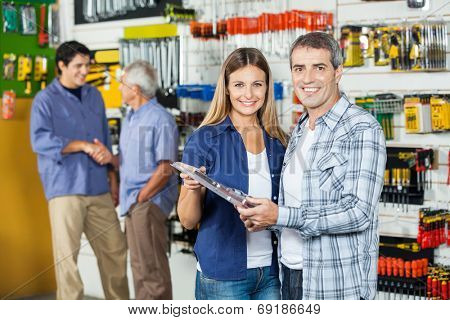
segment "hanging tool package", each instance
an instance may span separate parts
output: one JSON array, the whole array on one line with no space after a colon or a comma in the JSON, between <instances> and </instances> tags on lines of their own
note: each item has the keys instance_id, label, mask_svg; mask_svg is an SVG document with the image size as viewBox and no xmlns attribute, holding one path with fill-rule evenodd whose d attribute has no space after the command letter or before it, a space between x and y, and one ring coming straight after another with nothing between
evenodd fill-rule
<instances>
[{"instance_id":1,"label":"hanging tool package","mask_svg":"<svg viewBox=\"0 0 450 320\"><path fill-rule=\"evenodd\" d=\"M165 90L166 94L175 94L174 88L179 82L179 37L167 37L169 38L134 40L120 40L120 61L122 66L125 66L137 60L144 60L149 62L158 72L158 83L160 89Z\"/></svg>"},{"instance_id":2,"label":"hanging tool package","mask_svg":"<svg viewBox=\"0 0 450 320\"><path fill-rule=\"evenodd\" d=\"M129 12L135 11L144 8L154 8L157 4L157 0L83 0L82 8L84 19L89 23L101 21L113 17L126 15Z\"/></svg>"},{"instance_id":3,"label":"hanging tool package","mask_svg":"<svg viewBox=\"0 0 450 320\"><path fill-rule=\"evenodd\" d=\"M341 36L340 41L344 59L344 66L348 67L363 66L363 59L374 59L374 65L379 66L386 66L390 64L392 71L446 71L446 54L448 46L447 41L447 25L445 21L437 20L434 21L430 20L416 23L406 23L391 25L363 26L343 26L341 29ZM361 42L361 39L366 39L368 43L367 48L370 51L363 50L366 44ZM362 35L362 29L366 29L364 37ZM373 55L370 53L373 47Z\"/></svg>"},{"instance_id":4,"label":"hanging tool package","mask_svg":"<svg viewBox=\"0 0 450 320\"><path fill-rule=\"evenodd\" d=\"M432 188L431 174L430 170L433 170L434 156L434 151L431 149L424 149L392 147L388 147L387 152L388 156L384 178L384 184L381 199L385 208L387 203L391 203L391 207L397 211L408 212L410 205L422 205L424 200L424 190Z\"/></svg>"},{"instance_id":5,"label":"hanging tool package","mask_svg":"<svg viewBox=\"0 0 450 320\"><path fill-rule=\"evenodd\" d=\"M403 110L403 98L399 96L392 93L386 93L384 94L378 94L374 96L356 97L355 99L355 103L369 111L378 121L381 124L386 140L394 140L394 127L393 118L394 114L400 114Z\"/></svg>"}]
</instances>

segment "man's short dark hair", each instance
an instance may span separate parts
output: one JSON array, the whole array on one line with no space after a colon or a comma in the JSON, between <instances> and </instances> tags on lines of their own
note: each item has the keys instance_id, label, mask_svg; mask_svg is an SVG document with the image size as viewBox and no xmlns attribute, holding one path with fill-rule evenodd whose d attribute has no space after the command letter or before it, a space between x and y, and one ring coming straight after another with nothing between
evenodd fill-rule
<instances>
[{"instance_id":1,"label":"man's short dark hair","mask_svg":"<svg viewBox=\"0 0 450 320\"><path fill-rule=\"evenodd\" d=\"M305 48L324 49L330 52L331 63L336 70L343 62L341 50L338 42L330 35L326 33L322 32L312 32L301 36L296 39L291 46L289 56L291 70L292 68L292 53L294 49L299 48Z\"/></svg>"},{"instance_id":2,"label":"man's short dark hair","mask_svg":"<svg viewBox=\"0 0 450 320\"><path fill-rule=\"evenodd\" d=\"M67 66L74 58L77 54L90 56L90 50L84 45L76 41L69 41L63 43L57 48L55 60L58 71L58 74L61 74L61 71L58 65L58 62L61 61Z\"/></svg>"}]
</instances>

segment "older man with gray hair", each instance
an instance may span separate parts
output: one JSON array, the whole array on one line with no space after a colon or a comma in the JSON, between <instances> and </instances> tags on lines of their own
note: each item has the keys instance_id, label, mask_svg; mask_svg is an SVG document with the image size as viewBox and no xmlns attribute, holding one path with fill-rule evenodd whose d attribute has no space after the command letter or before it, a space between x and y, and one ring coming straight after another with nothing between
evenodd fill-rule
<instances>
[{"instance_id":1,"label":"older man with gray hair","mask_svg":"<svg viewBox=\"0 0 450 320\"><path fill-rule=\"evenodd\" d=\"M125 228L130 253L136 299L172 299L172 290L170 270L166 252L168 243L165 223L168 215L172 209L177 198L177 177L173 175L169 162L177 160L178 148L178 131L173 116L161 106L155 97L157 86L157 74L155 69L148 63L144 61L136 61L125 68L120 87L123 102L131 107L122 125L119 150L120 172L121 179L120 190L120 199L121 215L125 217Z\"/></svg>"}]
</instances>

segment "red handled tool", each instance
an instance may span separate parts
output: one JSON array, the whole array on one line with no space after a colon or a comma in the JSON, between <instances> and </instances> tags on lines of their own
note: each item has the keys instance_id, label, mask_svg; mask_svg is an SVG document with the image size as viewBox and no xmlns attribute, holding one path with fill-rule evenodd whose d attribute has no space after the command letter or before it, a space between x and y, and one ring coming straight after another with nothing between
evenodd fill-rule
<instances>
[{"instance_id":1,"label":"red handled tool","mask_svg":"<svg viewBox=\"0 0 450 320\"><path fill-rule=\"evenodd\" d=\"M46 5L44 4L42 4L40 8L40 24L38 36L38 43L40 47L45 47L49 42L49 36L47 31L45 27L46 11Z\"/></svg>"}]
</instances>

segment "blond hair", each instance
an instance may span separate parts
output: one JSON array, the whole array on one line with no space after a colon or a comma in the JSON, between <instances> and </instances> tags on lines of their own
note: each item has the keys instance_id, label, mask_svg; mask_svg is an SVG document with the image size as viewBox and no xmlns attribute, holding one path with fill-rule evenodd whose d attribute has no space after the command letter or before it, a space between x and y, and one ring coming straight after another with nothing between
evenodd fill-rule
<instances>
[{"instance_id":1,"label":"blond hair","mask_svg":"<svg viewBox=\"0 0 450 320\"><path fill-rule=\"evenodd\" d=\"M220 123L231 113L231 102L227 92L227 88L229 81L230 75L237 70L249 65L257 67L265 72L267 88L264 105L258 111L257 117L260 123L269 136L278 139L285 147L287 144L287 136L279 125L274 97L273 81L271 71L266 59L258 49L252 48L239 48L231 53L227 58L222 66L213 99L209 110L200 126L215 125Z\"/></svg>"}]
</instances>

